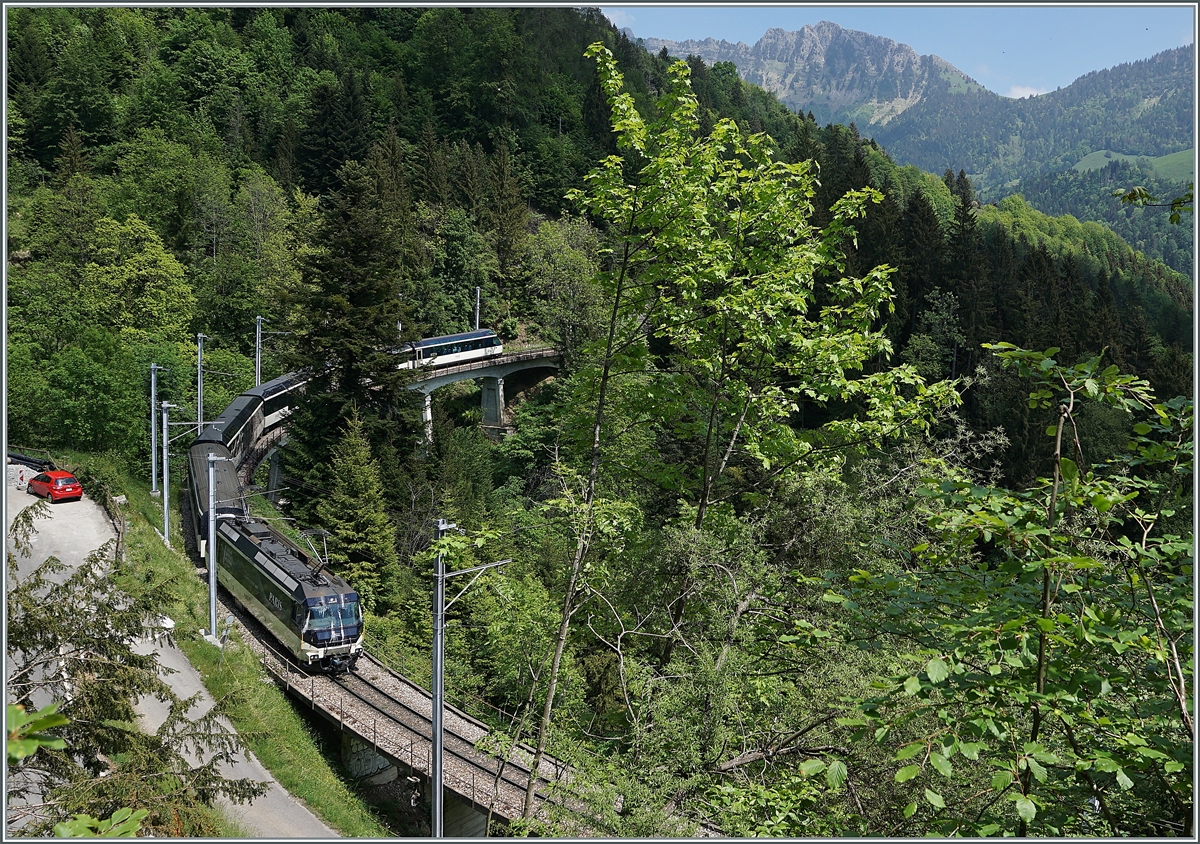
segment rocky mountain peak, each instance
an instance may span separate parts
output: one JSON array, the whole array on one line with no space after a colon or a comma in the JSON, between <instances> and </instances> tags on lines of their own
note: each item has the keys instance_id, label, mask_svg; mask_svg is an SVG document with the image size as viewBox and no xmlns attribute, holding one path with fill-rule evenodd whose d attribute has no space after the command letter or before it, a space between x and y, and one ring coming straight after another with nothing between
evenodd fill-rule
<instances>
[{"instance_id":1,"label":"rocky mountain peak","mask_svg":"<svg viewBox=\"0 0 1200 844\"><path fill-rule=\"evenodd\" d=\"M654 38L641 39L647 48L657 53L664 46L673 56L697 55L710 65L719 61L733 62L743 79L775 93L785 104L798 111L812 111L819 122L857 123L863 126L885 123L918 102L930 87L944 80L953 88L968 90L981 88L975 82L939 57L918 55L911 47L871 33L845 29L827 20L793 31L771 27L753 46L710 38L677 42Z\"/></svg>"}]
</instances>

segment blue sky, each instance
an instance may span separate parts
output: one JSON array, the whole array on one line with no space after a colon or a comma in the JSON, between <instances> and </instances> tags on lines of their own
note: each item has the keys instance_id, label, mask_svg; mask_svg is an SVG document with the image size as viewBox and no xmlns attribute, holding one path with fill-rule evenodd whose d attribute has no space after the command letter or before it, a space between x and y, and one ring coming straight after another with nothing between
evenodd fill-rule
<instances>
[{"instance_id":1,"label":"blue sky","mask_svg":"<svg viewBox=\"0 0 1200 844\"><path fill-rule=\"evenodd\" d=\"M714 38L753 45L771 26L793 31L824 20L906 44L922 55L938 55L995 93L1016 97L1048 92L1067 85L1086 73L1148 58L1159 52L1194 42L1196 6L1189 4L1089 5L980 5L872 6L858 4L840 6L786 5L693 6L680 4L667 6L601 6L603 12L617 27L630 27L636 36L678 40Z\"/></svg>"}]
</instances>

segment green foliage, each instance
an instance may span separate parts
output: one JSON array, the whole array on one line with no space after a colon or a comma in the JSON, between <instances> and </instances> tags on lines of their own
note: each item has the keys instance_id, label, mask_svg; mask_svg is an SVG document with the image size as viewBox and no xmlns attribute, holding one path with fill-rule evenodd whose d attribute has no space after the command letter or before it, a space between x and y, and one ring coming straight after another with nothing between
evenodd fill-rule
<instances>
[{"instance_id":1,"label":"green foliage","mask_svg":"<svg viewBox=\"0 0 1200 844\"><path fill-rule=\"evenodd\" d=\"M85 837L138 837L141 827L141 823L150 813L145 809L133 810L126 807L118 810L109 818L99 820L85 814L77 814L71 820L58 823L54 828L54 835L58 838Z\"/></svg>"},{"instance_id":2,"label":"green foliage","mask_svg":"<svg viewBox=\"0 0 1200 844\"><path fill-rule=\"evenodd\" d=\"M150 831L205 834L215 831L208 808L219 795L241 803L261 794L264 786L246 779L225 779L220 771L241 749L236 737L219 722L220 706L198 719L186 717L193 700L179 700L159 675L156 655L135 653L132 643L161 632L160 621L169 577L149 571L136 573L132 561L111 559L111 542L91 554L72 572L55 558L49 558L24 576L17 576L15 558L9 554L7 659L11 667L7 686L12 699L27 710L32 699L46 696L63 702L58 716L24 725L31 731L56 726L59 742L40 741L40 748L9 767L9 798L42 795L29 810L22 811L29 832L47 832L63 821L79 832L90 822L72 823L72 816L108 817L123 809L132 810ZM158 732L146 735L136 725L135 702L140 695L152 695L170 704L170 713ZM46 515L41 502L15 516L13 532L15 551L28 557L35 518ZM127 832L131 826L110 817L110 827ZM187 754L198 748L207 761L197 763Z\"/></svg>"},{"instance_id":3,"label":"green foliage","mask_svg":"<svg viewBox=\"0 0 1200 844\"><path fill-rule=\"evenodd\" d=\"M944 834L1009 832L1186 834L1193 786L1181 762L1193 755L1192 717L1185 692L1191 681L1191 545L1157 524L1172 517L1191 470L1191 402L1157 404L1143 381L1092 361L1066 368L1046 354L997 344L1000 360L1034 382L1028 401L1041 408L1059 404L1060 423L1046 432L1055 438L1054 475L1021 492L995 488L961 475L932 479L924 490L930 538L914 547L915 563L902 569L859 569L837 593L856 637L871 629L910 640L910 671L879 683L879 695L862 704L859 737L893 745L898 738L897 762L920 757L896 771L896 782L945 783L925 796L933 811L924 827ZM1142 417L1125 454L1089 469L1074 424L1074 408L1081 400L1106 403ZM956 773L956 754L969 763L965 778ZM1131 799L1156 811L1132 813ZM990 769L990 789L976 790Z\"/></svg>"},{"instance_id":4,"label":"green foliage","mask_svg":"<svg viewBox=\"0 0 1200 844\"><path fill-rule=\"evenodd\" d=\"M6 719L7 731L6 746L7 764L12 765L37 752L40 747L54 749L64 749L65 743L62 739L41 731L64 725L70 720L57 713L59 703L52 703L32 713L26 711L23 705L8 705L6 709Z\"/></svg>"},{"instance_id":5,"label":"green foliage","mask_svg":"<svg viewBox=\"0 0 1200 844\"><path fill-rule=\"evenodd\" d=\"M1170 207L1170 213L1169 220L1172 225L1179 225L1181 221L1181 213L1193 213L1194 193L1194 182L1188 184L1185 192L1164 205L1156 202L1155 198L1142 186L1135 187L1125 192L1118 190L1112 194L1119 197L1123 205L1129 205L1159 207Z\"/></svg>"}]
</instances>

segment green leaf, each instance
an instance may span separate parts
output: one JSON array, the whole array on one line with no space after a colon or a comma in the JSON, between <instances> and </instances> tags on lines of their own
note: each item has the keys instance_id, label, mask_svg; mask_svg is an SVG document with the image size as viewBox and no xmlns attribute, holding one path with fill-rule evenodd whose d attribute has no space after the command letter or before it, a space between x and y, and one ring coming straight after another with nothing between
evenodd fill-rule
<instances>
[{"instance_id":1,"label":"green leaf","mask_svg":"<svg viewBox=\"0 0 1200 844\"><path fill-rule=\"evenodd\" d=\"M917 804L915 801L907 804L904 808L903 813L905 818L908 819L912 817L916 812L917 808Z\"/></svg>"},{"instance_id":2,"label":"green leaf","mask_svg":"<svg viewBox=\"0 0 1200 844\"><path fill-rule=\"evenodd\" d=\"M1023 795L1015 795L1015 802L1018 815L1027 823L1033 820L1036 815L1036 807L1032 800Z\"/></svg>"},{"instance_id":3,"label":"green leaf","mask_svg":"<svg viewBox=\"0 0 1200 844\"><path fill-rule=\"evenodd\" d=\"M1184 769L1186 766L1182 763L1173 760L1165 763L1164 770L1168 773L1174 773Z\"/></svg>"},{"instance_id":4,"label":"green leaf","mask_svg":"<svg viewBox=\"0 0 1200 844\"><path fill-rule=\"evenodd\" d=\"M807 776L812 776L818 774L826 768L825 762L817 759L810 759L801 763L799 767L801 773Z\"/></svg>"},{"instance_id":5,"label":"green leaf","mask_svg":"<svg viewBox=\"0 0 1200 844\"><path fill-rule=\"evenodd\" d=\"M945 661L938 657L934 657L927 662L926 667L926 671L931 681L935 684L939 683L946 679L949 675L949 669Z\"/></svg>"},{"instance_id":6,"label":"green leaf","mask_svg":"<svg viewBox=\"0 0 1200 844\"><path fill-rule=\"evenodd\" d=\"M900 783L908 781L918 776L921 770L921 766L917 764L913 764L901 768L895 775L895 782Z\"/></svg>"},{"instance_id":7,"label":"green leaf","mask_svg":"<svg viewBox=\"0 0 1200 844\"><path fill-rule=\"evenodd\" d=\"M903 684L906 695L911 696L916 695L921 689L920 679L915 676L910 676Z\"/></svg>"},{"instance_id":8,"label":"green leaf","mask_svg":"<svg viewBox=\"0 0 1200 844\"><path fill-rule=\"evenodd\" d=\"M965 758L973 761L978 759L979 752L987 747L983 743L973 742L961 742L959 746L959 750Z\"/></svg>"},{"instance_id":9,"label":"green leaf","mask_svg":"<svg viewBox=\"0 0 1200 844\"><path fill-rule=\"evenodd\" d=\"M940 754L934 753L930 755L930 762L933 768L939 773L945 777L950 778L952 775L952 767L950 762Z\"/></svg>"},{"instance_id":10,"label":"green leaf","mask_svg":"<svg viewBox=\"0 0 1200 844\"><path fill-rule=\"evenodd\" d=\"M902 761L910 758L925 750L926 743L918 741L909 744L900 749L894 757L896 761Z\"/></svg>"},{"instance_id":11,"label":"green leaf","mask_svg":"<svg viewBox=\"0 0 1200 844\"><path fill-rule=\"evenodd\" d=\"M1078 466L1073 461L1065 457L1060 460L1061 473L1064 479L1069 483L1074 482L1079 476Z\"/></svg>"},{"instance_id":12,"label":"green leaf","mask_svg":"<svg viewBox=\"0 0 1200 844\"><path fill-rule=\"evenodd\" d=\"M1040 783L1046 782L1047 777L1047 771L1034 757L1030 757L1025 760L1035 779Z\"/></svg>"},{"instance_id":13,"label":"green leaf","mask_svg":"<svg viewBox=\"0 0 1200 844\"><path fill-rule=\"evenodd\" d=\"M845 783L848 778L848 771L846 766L841 760L835 760L831 762L826 770L826 783L830 789L836 789L841 787Z\"/></svg>"},{"instance_id":14,"label":"green leaf","mask_svg":"<svg viewBox=\"0 0 1200 844\"><path fill-rule=\"evenodd\" d=\"M945 808L945 804L942 796L938 793L926 788L924 792L925 799L933 806L940 809Z\"/></svg>"},{"instance_id":15,"label":"green leaf","mask_svg":"<svg viewBox=\"0 0 1200 844\"><path fill-rule=\"evenodd\" d=\"M1120 787L1125 790L1128 790L1132 788L1134 783L1128 776L1122 768L1118 768L1116 775L1116 779Z\"/></svg>"},{"instance_id":16,"label":"green leaf","mask_svg":"<svg viewBox=\"0 0 1200 844\"><path fill-rule=\"evenodd\" d=\"M1134 432L1140 435L1146 435L1150 433L1152 429L1150 425L1143 422L1141 422L1134 425L1133 428Z\"/></svg>"},{"instance_id":17,"label":"green leaf","mask_svg":"<svg viewBox=\"0 0 1200 844\"><path fill-rule=\"evenodd\" d=\"M1002 791L1009 786L1013 779L1010 772L999 772L993 776L990 783L992 788L997 791Z\"/></svg>"}]
</instances>

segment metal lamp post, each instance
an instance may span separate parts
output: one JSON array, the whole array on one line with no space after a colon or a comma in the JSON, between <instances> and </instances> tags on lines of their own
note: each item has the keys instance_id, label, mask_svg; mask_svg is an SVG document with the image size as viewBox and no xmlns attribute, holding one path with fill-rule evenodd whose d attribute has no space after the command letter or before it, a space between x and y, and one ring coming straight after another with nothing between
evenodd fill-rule
<instances>
[{"instance_id":1,"label":"metal lamp post","mask_svg":"<svg viewBox=\"0 0 1200 844\"><path fill-rule=\"evenodd\" d=\"M203 345L203 341L208 336L198 332L197 337L198 348L197 359L197 436L202 432L203 418L203 369L202 365Z\"/></svg>"},{"instance_id":2,"label":"metal lamp post","mask_svg":"<svg viewBox=\"0 0 1200 844\"><path fill-rule=\"evenodd\" d=\"M169 507L170 503L169 488L169 415L168 410L177 406L164 401L161 403L162 417L162 447L163 491L163 537L168 548L170 547L169 528Z\"/></svg>"},{"instance_id":3,"label":"metal lamp post","mask_svg":"<svg viewBox=\"0 0 1200 844\"><path fill-rule=\"evenodd\" d=\"M503 560L455 572L446 573L443 556L440 552L435 561L435 582L433 616L432 715L432 734L433 754L431 778L432 802L431 832L433 838L443 838L443 797L442 782L444 699L444 623L445 611L468 590L484 571L509 563L512 560ZM472 573L476 576L449 602L445 602L445 581L450 577ZM446 533L457 528L456 524L439 519L435 530L436 538L441 539Z\"/></svg>"},{"instance_id":4,"label":"metal lamp post","mask_svg":"<svg viewBox=\"0 0 1200 844\"><path fill-rule=\"evenodd\" d=\"M152 484L151 495L155 496L159 495L157 464L158 459L157 434L157 373L168 369L153 363L150 365L151 375L151 401L150 424L152 442L150 457L152 477ZM167 433L164 428L164 439Z\"/></svg>"}]
</instances>

